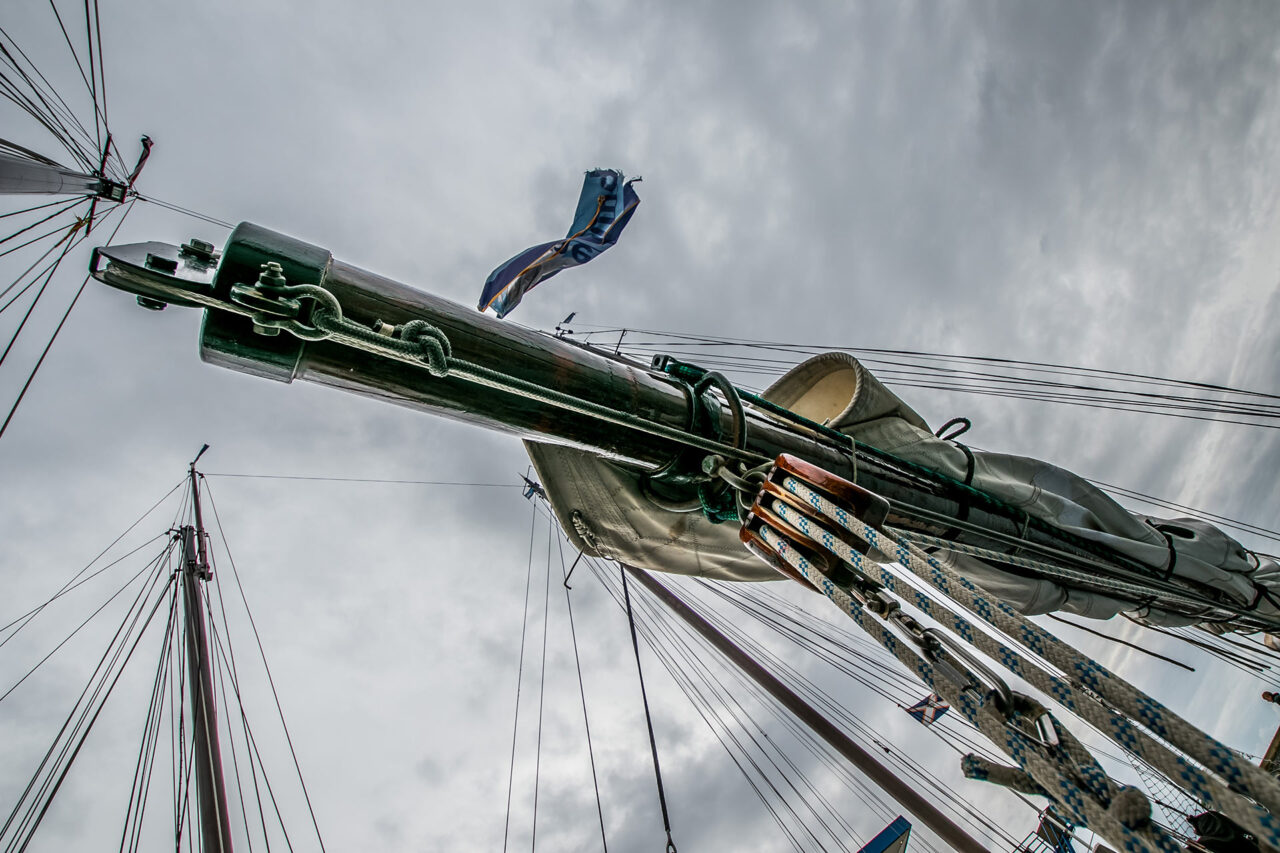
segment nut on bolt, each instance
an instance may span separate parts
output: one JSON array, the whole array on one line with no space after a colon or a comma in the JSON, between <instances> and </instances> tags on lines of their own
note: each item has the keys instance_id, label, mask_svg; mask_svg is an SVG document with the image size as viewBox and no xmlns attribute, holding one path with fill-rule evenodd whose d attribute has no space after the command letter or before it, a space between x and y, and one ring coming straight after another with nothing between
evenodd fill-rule
<instances>
[{"instance_id":1,"label":"nut on bolt","mask_svg":"<svg viewBox=\"0 0 1280 853\"><path fill-rule=\"evenodd\" d=\"M283 276L282 266L274 261L261 264L261 271L258 280L258 287L268 289L280 289L287 286L287 279Z\"/></svg>"},{"instance_id":2,"label":"nut on bolt","mask_svg":"<svg viewBox=\"0 0 1280 853\"><path fill-rule=\"evenodd\" d=\"M212 263L217 260L218 253L213 243L193 237L179 248L180 255L192 258L202 263Z\"/></svg>"}]
</instances>

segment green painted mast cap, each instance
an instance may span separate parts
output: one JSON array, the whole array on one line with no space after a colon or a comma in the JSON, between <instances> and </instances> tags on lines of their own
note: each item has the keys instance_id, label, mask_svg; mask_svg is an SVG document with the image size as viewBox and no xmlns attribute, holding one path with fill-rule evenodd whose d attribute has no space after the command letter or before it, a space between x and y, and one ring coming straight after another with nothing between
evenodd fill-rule
<instances>
[{"instance_id":1,"label":"green painted mast cap","mask_svg":"<svg viewBox=\"0 0 1280 853\"><path fill-rule=\"evenodd\" d=\"M259 280L265 265L272 264L271 273L292 285L304 284L321 285L332 261L332 255L328 250L249 222L242 222L233 231L224 247L219 267L213 281L214 294L229 300L232 286L239 284L251 284ZM258 333L249 318L222 311L206 310L201 333L200 356L205 362L285 382L292 381L307 342L290 335L266 335Z\"/></svg>"}]
</instances>

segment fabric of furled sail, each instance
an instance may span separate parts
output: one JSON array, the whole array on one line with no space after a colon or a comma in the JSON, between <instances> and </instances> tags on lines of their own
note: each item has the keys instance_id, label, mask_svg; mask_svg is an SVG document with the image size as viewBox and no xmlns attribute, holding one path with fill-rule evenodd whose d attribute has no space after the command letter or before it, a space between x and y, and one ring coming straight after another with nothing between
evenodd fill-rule
<instances>
[{"instance_id":1,"label":"fabric of furled sail","mask_svg":"<svg viewBox=\"0 0 1280 853\"><path fill-rule=\"evenodd\" d=\"M563 446L526 442L526 447L559 522L576 548L585 552L651 570L725 580L748 581L778 580L783 576L747 552L737 537L737 525L729 523L714 525L699 511L678 513L655 506L639 489L639 473L583 451Z\"/></svg>"},{"instance_id":2,"label":"fabric of furled sail","mask_svg":"<svg viewBox=\"0 0 1280 853\"><path fill-rule=\"evenodd\" d=\"M974 450L973 486L1077 536L1109 547L1159 571L1169 566L1171 546L1177 553L1172 575L1217 589L1245 607L1256 603L1260 615L1280 616L1280 611L1258 592L1257 584L1280 595L1280 564L1252 553L1211 524L1188 518L1163 519L1130 513L1086 480L1052 464L1025 457ZM653 505L639 490L639 474L574 449L529 444L528 449L560 520L581 549L655 570L735 580L774 579L771 570L745 553L731 524L713 525L696 513L673 513ZM765 392L764 397L812 420L830 425L868 445L963 482L968 459L957 444L935 437L924 420L851 356L843 353L825 353L796 366ZM1017 576L971 557L940 550L936 556L991 593L1027 615L1057 611L1103 620L1134 606L1127 602L1048 581ZM1146 607L1134 614L1158 625L1186 625L1196 620ZM575 511L591 542L574 531L571 517Z\"/></svg>"}]
</instances>

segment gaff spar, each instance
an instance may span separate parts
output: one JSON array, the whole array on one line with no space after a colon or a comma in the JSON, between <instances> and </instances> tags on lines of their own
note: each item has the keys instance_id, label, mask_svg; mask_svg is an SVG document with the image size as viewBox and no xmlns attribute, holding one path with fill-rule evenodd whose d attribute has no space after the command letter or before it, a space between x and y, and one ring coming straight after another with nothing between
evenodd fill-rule
<instances>
[{"instance_id":1,"label":"gaff spar","mask_svg":"<svg viewBox=\"0 0 1280 853\"><path fill-rule=\"evenodd\" d=\"M206 243L114 245L95 251L90 270L99 281L134 294L142 306L205 308L199 351L204 361L278 381L308 380L522 437L560 523L581 551L633 567L745 582L789 577L823 594L1014 760L1010 767L969 756L965 775L1047 797L1071 823L1092 828L1123 850L1182 850L1180 842L1152 822L1146 796L1109 778L1081 743L1039 701L1014 691L973 649L1000 663L1266 844L1280 846L1280 782L1025 618L1055 609L1103 619L1122 612L1147 624L1249 632L1280 629L1276 560L1249 551L1213 525L1191 519L1161 519L1131 514L1082 478L1043 461L975 450L934 434L920 416L847 353L822 354L797 366L760 395L744 391L716 372L660 354L649 365L560 337L512 326L333 258L326 249L244 222L220 251ZM904 611L903 601L929 617L930 625ZM1013 642L976 627L974 618Z\"/></svg>"}]
</instances>

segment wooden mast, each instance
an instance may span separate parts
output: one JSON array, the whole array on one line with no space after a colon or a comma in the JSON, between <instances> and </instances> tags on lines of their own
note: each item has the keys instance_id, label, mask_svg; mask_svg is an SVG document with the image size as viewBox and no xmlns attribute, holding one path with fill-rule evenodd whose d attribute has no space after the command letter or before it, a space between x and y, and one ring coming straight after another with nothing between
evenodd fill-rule
<instances>
[{"instance_id":1,"label":"wooden mast","mask_svg":"<svg viewBox=\"0 0 1280 853\"><path fill-rule=\"evenodd\" d=\"M190 466L189 475L194 511L195 524L182 527L182 579L185 610L189 687L194 734L194 749L203 849L207 853L232 853L229 817L220 751L205 614L200 584L212 576L208 564L197 474L194 465L209 446L205 445Z\"/></svg>"}]
</instances>

